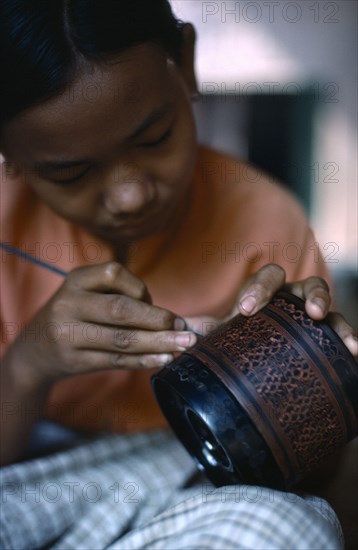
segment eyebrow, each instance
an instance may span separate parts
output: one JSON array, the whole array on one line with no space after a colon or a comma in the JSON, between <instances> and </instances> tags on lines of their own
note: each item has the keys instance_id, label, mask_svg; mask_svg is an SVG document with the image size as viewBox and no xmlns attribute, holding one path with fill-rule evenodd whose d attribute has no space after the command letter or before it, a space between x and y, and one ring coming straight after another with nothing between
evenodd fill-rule
<instances>
[{"instance_id":1,"label":"eyebrow","mask_svg":"<svg viewBox=\"0 0 358 550\"><path fill-rule=\"evenodd\" d=\"M127 139L129 141L134 139L137 137L152 125L163 117L174 105L174 101L170 101L166 103L166 104L150 113L144 120L134 131Z\"/></svg>"},{"instance_id":2,"label":"eyebrow","mask_svg":"<svg viewBox=\"0 0 358 550\"><path fill-rule=\"evenodd\" d=\"M127 137L124 141L131 141L136 138L151 126L163 117L174 105L174 101L171 101L150 113L132 133L131 135ZM74 168L89 164L90 161L85 159L79 159L81 160L65 161L53 161L37 163L35 166L37 170L60 170Z\"/></svg>"}]
</instances>

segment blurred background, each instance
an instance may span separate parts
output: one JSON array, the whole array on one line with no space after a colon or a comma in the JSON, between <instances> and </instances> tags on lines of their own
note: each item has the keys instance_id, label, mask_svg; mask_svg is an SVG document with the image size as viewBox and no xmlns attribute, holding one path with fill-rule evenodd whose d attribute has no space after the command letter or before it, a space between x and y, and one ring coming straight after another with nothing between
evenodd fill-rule
<instances>
[{"instance_id":1,"label":"blurred background","mask_svg":"<svg viewBox=\"0 0 358 550\"><path fill-rule=\"evenodd\" d=\"M173 11L181 20L193 22L197 32L197 72L202 98L195 107L200 141L248 161L278 178L295 193L305 208L329 269L335 282L337 306L354 326L358 329L357 228L357 5L356 0L322 1L297 0L293 1L228 1L172 0Z\"/></svg>"}]
</instances>

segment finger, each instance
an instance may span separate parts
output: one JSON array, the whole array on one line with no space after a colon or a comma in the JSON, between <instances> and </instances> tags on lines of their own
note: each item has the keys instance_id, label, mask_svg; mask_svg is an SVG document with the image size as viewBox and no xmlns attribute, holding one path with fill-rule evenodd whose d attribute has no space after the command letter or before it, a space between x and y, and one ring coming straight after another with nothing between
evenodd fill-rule
<instances>
[{"instance_id":1,"label":"finger","mask_svg":"<svg viewBox=\"0 0 358 550\"><path fill-rule=\"evenodd\" d=\"M308 314L312 319L319 320L325 318L328 313L331 301L330 293L328 285L325 280L319 277L310 277L302 281L289 284L287 288L294 294L305 300L305 308Z\"/></svg>"},{"instance_id":2,"label":"finger","mask_svg":"<svg viewBox=\"0 0 358 550\"><path fill-rule=\"evenodd\" d=\"M173 361L174 355L166 353L160 354L147 354L129 355L118 352L109 352L97 350L81 351L77 356L77 360L70 363L75 366L75 371L72 372L70 367L65 374L70 375L84 373L95 372L103 370L113 369L134 370L159 368Z\"/></svg>"},{"instance_id":3,"label":"finger","mask_svg":"<svg viewBox=\"0 0 358 550\"><path fill-rule=\"evenodd\" d=\"M116 294L101 294L93 292L89 293L83 293L76 296L77 302L77 309L80 319L85 322L105 325L133 327L156 331L165 330L183 330L185 327L185 322L170 311L160 307L151 305L130 297Z\"/></svg>"},{"instance_id":4,"label":"finger","mask_svg":"<svg viewBox=\"0 0 358 550\"><path fill-rule=\"evenodd\" d=\"M170 363L174 360L174 355L170 354L166 354L152 354L134 355L128 356L116 357L115 361L117 365L117 367L130 370L149 369L157 368L161 367Z\"/></svg>"},{"instance_id":5,"label":"finger","mask_svg":"<svg viewBox=\"0 0 358 550\"><path fill-rule=\"evenodd\" d=\"M132 274L122 264L115 262L107 262L107 263L77 268L70 273L67 278L67 283L83 290L102 292L110 292L127 295L135 299L142 300L150 302L150 295L143 281Z\"/></svg>"},{"instance_id":6,"label":"finger","mask_svg":"<svg viewBox=\"0 0 358 550\"><path fill-rule=\"evenodd\" d=\"M285 272L282 267L275 264L269 264L260 269L258 272L248 278L239 294L238 307L238 312L244 315L252 315L270 302L274 295L285 283Z\"/></svg>"},{"instance_id":7,"label":"finger","mask_svg":"<svg viewBox=\"0 0 358 550\"><path fill-rule=\"evenodd\" d=\"M94 329L92 332L82 330L82 339L75 342L78 349L93 349L105 351L121 352L128 354L147 354L168 353L178 351L185 351L194 345L196 341L196 335L191 332L183 332L165 331L157 332L137 330L130 330L125 328L121 328L92 325Z\"/></svg>"},{"instance_id":8,"label":"finger","mask_svg":"<svg viewBox=\"0 0 358 550\"><path fill-rule=\"evenodd\" d=\"M346 346L352 354L357 357L358 355L358 340L354 330L341 314L334 312L332 312L327 315L327 320L332 328L340 337L343 341Z\"/></svg>"}]
</instances>

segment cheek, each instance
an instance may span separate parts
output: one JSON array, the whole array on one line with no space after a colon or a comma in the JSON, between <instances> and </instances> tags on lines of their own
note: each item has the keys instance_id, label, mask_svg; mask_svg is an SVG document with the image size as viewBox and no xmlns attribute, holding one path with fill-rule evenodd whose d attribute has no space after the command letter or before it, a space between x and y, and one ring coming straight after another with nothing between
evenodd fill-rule
<instances>
[{"instance_id":1,"label":"cheek","mask_svg":"<svg viewBox=\"0 0 358 550\"><path fill-rule=\"evenodd\" d=\"M28 183L38 197L52 210L61 217L73 222L83 222L94 215L93 208L95 201L91 195L82 192L78 189L76 190L74 186L69 189L51 184L42 180L33 180Z\"/></svg>"},{"instance_id":2,"label":"cheek","mask_svg":"<svg viewBox=\"0 0 358 550\"><path fill-rule=\"evenodd\" d=\"M196 155L196 133L194 119L189 108L181 117L173 141L172 151L168 163L168 169L170 173L172 181L178 191L187 189L191 182L195 165Z\"/></svg>"}]
</instances>

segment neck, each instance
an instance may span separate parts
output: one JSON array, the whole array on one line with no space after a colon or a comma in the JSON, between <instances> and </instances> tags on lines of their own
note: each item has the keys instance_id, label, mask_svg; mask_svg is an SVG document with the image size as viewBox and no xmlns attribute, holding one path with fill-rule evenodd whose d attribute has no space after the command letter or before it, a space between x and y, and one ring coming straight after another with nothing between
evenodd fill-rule
<instances>
[{"instance_id":1,"label":"neck","mask_svg":"<svg viewBox=\"0 0 358 550\"><path fill-rule=\"evenodd\" d=\"M130 253L131 244L125 243L117 243L114 245L112 245L113 255L114 255L114 259L123 265L127 264Z\"/></svg>"}]
</instances>

